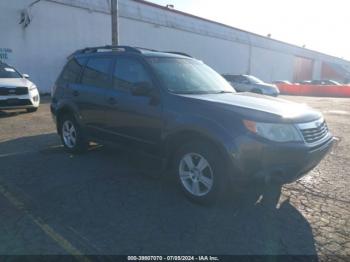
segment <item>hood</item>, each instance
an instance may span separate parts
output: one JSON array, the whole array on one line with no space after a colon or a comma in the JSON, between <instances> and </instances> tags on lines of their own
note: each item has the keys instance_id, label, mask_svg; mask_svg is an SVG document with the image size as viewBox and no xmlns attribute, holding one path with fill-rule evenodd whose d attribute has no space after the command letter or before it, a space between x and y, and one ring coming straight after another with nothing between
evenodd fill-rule
<instances>
[{"instance_id":1,"label":"hood","mask_svg":"<svg viewBox=\"0 0 350 262\"><path fill-rule=\"evenodd\" d=\"M0 78L0 87L29 87L33 85L33 83L27 79L25 78Z\"/></svg>"},{"instance_id":2,"label":"hood","mask_svg":"<svg viewBox=\"0 0 350 262\"><path fill-rule=\"evenodd\" d=\"M209 103L215 107L230 110L242 115L246 118L258 121L298 122L306 122L315 120L320 118L322 115L305 104L301 104L277 98L251 93L228 93L224 94L216 94L194 95L180 95L192 100L200 103L204 102Z\"/></svg>"}]
</instances>

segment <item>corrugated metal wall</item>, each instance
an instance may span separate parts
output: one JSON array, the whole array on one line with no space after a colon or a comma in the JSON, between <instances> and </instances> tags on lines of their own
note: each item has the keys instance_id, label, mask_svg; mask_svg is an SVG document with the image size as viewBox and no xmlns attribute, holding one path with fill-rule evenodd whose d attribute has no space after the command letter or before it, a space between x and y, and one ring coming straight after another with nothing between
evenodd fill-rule
<instances>
[{"instance_id":1,"label":"corrugated metal wall","mask_svg":"<svg viewBox=\"0 0 350 262\"><path fill-rule=\"evenodd\" d=\"M305 80L309 80L313 78L314 64L314 60L302 57L300 57L296 56L294 62L294 75L293 80L296 82Z\"/></svg>"},{"instance_id":2,"label":"corrugated metal wall","mask_svg":"<svg viewBox=\"0 0 350 262\"><path fill-rule=\"evenodd\" d=\"M152 5L140 1L128 0L120 0L120 40L121 44L146 47L155 49L181 51L189 53L208 64L221 73L248 73L256 75L266 81L279 79L294 80L295 74L295 57L303 57L314 61L310 78L317 78L321 77L322 62L334 63L349 69L350 63L340 59L306 49L287 44L230 27ZM67 56L75 50L87 46L102 45L111 43L111 24L109 12L110 4L109 0L42 0L30 9L32 21L26 29L19 25L20 14L33 0L14 1L10 0L1 0L0 5L0 55L7 50L12 50L6 53L6 60L18 67L22 72L29 73L43 92L49 91Z\"/></svg>"}]
</instances>

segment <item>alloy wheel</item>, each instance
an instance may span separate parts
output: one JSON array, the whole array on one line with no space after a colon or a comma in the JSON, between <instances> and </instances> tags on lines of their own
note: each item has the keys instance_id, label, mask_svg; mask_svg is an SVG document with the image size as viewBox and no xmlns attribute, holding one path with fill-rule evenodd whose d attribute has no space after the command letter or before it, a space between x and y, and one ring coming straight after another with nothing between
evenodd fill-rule
<instances>
[{"instance_id":1,"label":"alloy wheel","mask_svg":"<svg viewBox=\"0 0 350 262\"><path fill-rule=\"evenodd\" d=\"M184 155L180 161L179 168L179 174L182 184L187 191L191 194L195 196L204 196L210 192L213 186L214 178L213 171L209 163L202 155L195 153L189 153Z\"/></svg>"},{"instance_id":2,"label":"alloy wheel","mask_svg":"<svg viewBox=\"0 0 350 262\"><path fill-rule=\"evenodd\" d=\"M71 121L67 120L63 123L62 128L62 134L64 142L67 147L72 149L73 148L76 146L77 138L77 133L76 129L74 125Z\"/></svg>"}]
</instances>

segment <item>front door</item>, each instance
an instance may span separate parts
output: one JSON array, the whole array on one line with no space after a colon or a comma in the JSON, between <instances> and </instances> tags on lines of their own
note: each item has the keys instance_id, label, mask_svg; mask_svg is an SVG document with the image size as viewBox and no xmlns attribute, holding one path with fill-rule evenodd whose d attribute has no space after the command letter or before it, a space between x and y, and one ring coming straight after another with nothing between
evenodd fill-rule
<instances>
[{"instance_id":1,"label":"front door","mask_svg":"<svg viewBox=\"0 0 350 262\"><path fill-rule=\"evenodd\" d=\"M162 110L159 89L155 86L148 68L139 58L132 56L122 55L116 57L113 73L113 87L107 92L108 107L106 111L106 116L108 120L108 128L110 132L118 142L122 141L128 143L128 145L142 145L148 148L156 148L160 141L162 124ZM134 90L141 86L150 88L148 94L135 94Z\"/></svg>"}]
</instances>

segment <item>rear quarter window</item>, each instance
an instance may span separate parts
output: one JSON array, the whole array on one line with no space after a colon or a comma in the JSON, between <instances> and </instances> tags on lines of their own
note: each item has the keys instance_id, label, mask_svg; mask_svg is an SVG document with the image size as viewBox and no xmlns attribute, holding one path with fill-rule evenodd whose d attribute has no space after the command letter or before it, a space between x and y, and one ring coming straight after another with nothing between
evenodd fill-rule
<instances>
[{"instance_id":1,"label":"rear quarter window","mask_svg":"<svg viewBox=\"0 0 350 262\"><path fill-rule=\"evenodd\" d=\"M239 82L240 78L238 77L240 76L232 75L231 74L230 79L229 81L234 82Z\"/></svg>"},{"instance_id":2,"label":"rear quarter window","mask_svg":"<svg viewBox=\"0 0 350 262\"><path fill-rule=\"evenodd\" d=\"M110 57L94 57L89 59L87 63L81 79L81 83L85 85L99 87L103 88L112 86L111 85L111 76L110 72L112 63L112 58Z\"/></svg>"},{"instance_id":3,"label":"rear quarter window","mask_svg":"<svg viewBox=\"0 0 350 262\"><path fill-rule=\"evenodd\" d=\"M60 85L70 83L78 83L83 67L86 62L87 59L83 58L73 58L67 63L62 72L58 80L58 84Z\"/></svg>"},{"instance_id":4,"label":"rear quarter window","mask_svg":"<svg viewBox=\"0 0 350 262\"><path fill-rule=\"evenodd\" d=\"M233 79L234 78L230 75L221 75L228 81L232 81Z\"/></svg>"}]
</instances>

